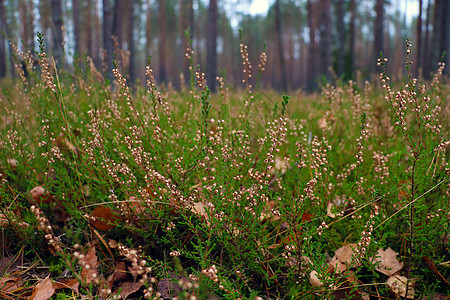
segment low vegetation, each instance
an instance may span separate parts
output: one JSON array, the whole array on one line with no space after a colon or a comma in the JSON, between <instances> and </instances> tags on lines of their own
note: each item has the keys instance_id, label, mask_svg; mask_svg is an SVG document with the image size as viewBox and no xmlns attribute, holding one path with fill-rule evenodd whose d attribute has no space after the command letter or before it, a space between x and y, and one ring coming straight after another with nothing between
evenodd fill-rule
<instances>
[{"instance_id":1,"label":"low vegetation","mask_svg":"<svg viewBox=\"0 0 450 300\"><path fill-rule=\"evenodd\" d=\"M190 87L179 91L157 85L149 62L146 69L147 85L130 87L117 64L111 85L87 58L84 64L76 64L75 71L56 70L53 62L45 55L42 37L39 67L34 67L26 53L17 53L28 67L27 75L18 67L22 80L2 89L0 112L0 224L1 228L0 299L117 299L121 298L206 299L434 299L450 294L450 221L449 142L448 134L450 113L448 79L442 76L444 65L439 65L432 82L424 82L411 76L409 58L406 67L408 77L402 82L392 82L383 69L390 62L384 58L377 60L381 71L379 80L358 85L352 82L324 86L320 95L306 95L299 91L290 97L258 89L258 80L266 65L263 53L253 82L246 46L241 45L244 89L227 89L224 78L218 78L221 92L210 94L204 76L191 65Z\"/></svg>"}]
</instances>

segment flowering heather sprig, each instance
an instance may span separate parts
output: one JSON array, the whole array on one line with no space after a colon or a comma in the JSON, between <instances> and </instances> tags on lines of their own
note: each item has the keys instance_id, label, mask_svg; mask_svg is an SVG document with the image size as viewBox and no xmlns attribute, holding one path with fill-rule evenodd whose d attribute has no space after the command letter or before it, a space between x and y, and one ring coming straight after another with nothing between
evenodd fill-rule
<instances>
[{"instance_id":1,"label":"flowering heather sprig","mask_svg":"<svg viewBox=\"0 0 450 300\"><path fill-rule=\"evenodd\" d=\"M144 283L149 279L149 274L153 269L150 267L146 267L147 263L145 259L141 258L139 251L134 249L130 249L123 244L119 243L117 247L120 254L125 257L125 259L132 263L130 268L129 268L131 275L135 278L142 276L140 279L141 282Z\"/></svg>"},{"instance_id":2,"label":"flowering heather sprig","mask_svg":"<svg viewBox=\"0 0 450 300\"><path fill-rule=\"evenodd\" d=\"M58 238L54 235L52 227L50 223L38 206L34 205L30 206L30 210L35 216L39 224L39 228L45 233L45 236L44 236L48 243L51 247L56 253L61 253L62 255L62 249L61 244Z\"/></svg>"},{"instance_id":3,"label":"flowering heather sprig","mask_svg":"<svg viewBox=\"0 0 450 300\"><path fill-rule=\"evenodd\" d=\"M118 69L119 68L116 68L112 70L112 72L116 79L122 92L122 94L118 94L120 98L122 96L126 98L126 102L128 106L132 112L133 115L139 116L139 114L136 110L132 101L130 92L129 88L126 83L126 78L124 78Z\"/></svg>"},{"instance_id":4,"label":"flowering heather sprig","mask_svg":"<svg viewBox=\"0 0 450 300\"><path fill-rule=\"evenodd\" d=\"M211 267L202 270L202 274L209 278L211 280L216 283L220 282L219 281L217 274L218 273L217 269L215 265L212 265Z\"/></svg>"},{"instance_id":5,"label":"flowering heather sprig","mask_svg":"<svg viewBox=\"0 0 450 300\"><path fill-rule=\"evenodd\" d=\"M202 91L203 92L205 92L207 90L207 86L205 77L205 73L201 72L200 67L199 65L198 69L195 74L198 86Z\"/></svg>"},{"instance_id":6,"label":"flowering heather sprig","mask_svg":"<svg viewBox=\"0 0 450 300\"><path fill-rule=\"evenodd\" d=\"M387 184L387 180L385 179L389 178L389 168L387 165L389 159L392 155L388 154L384 155L375 151L373 154L373 163L375 175L375 179L377 180L377 184L381 185L382 186Z\"/></svg>"},{"instance_id":7,"label":"flowering heather sprig","mask_svg":"<svg viewBox=\"0 0 450 300\"><path fill-rule=\"evenodd\" d=\"M356 170L364 161L364 160L363 156L365 147L364 148L363 142L367 140L369 136L369 132L366 127L366 122L365 113L362 118L362 126L361 130L360 135L356 140L357 144L357 147L356 162L351 164L346 168L345 168L343 172L337 175L337 178L340 182L337 184L341 186L343 185L343 181L350 175L352 171Z\"/></svg>"},{"instance_id":8,"label":"flowering heather sprig","mask_svg":"<svg viewBox=\"0 0 450 300\"><path fill-rule=\"evenodd\" d=\"M250 62L247 47L248 46L241 42L240 47L240 51L242 60L244 79L241 81L246 84L247 92L251 92L252 87L250 81L250 80L252 76L252 66Z\"/></svg>"},{"instance_id":9,"label":"flowering heather sprig","mask_svg":"<svg viewBox=\"0 0 450 300\"><path fill-rule=\"evenodd\" d=\"M372 237L372 233L374 229L375 220L374 219L379 213L379 208L375 203L374 210L371 214L369 219L366 223L364 227L364 229L361 233L361 238L357 245L357 246L355 250L356 255L354 263L359 264L364 257L370 244Z\"/></svg>"},{"instance_id":10,"label":"flowering heather sprig","mask_svg":"<svg viewBox=\"0 0 450 300\"><path fill-rule=\"evenodd\" d=\"M146 68L146 70L145 74L147 78L147 93L151 95L153 101L154 109L155 109L156 104L155 100L157 100L159 104L160 102L161 104L162 98L161 93L158 91L156 82L155 78L153 74L153 70L150 65L150 59L149 59Z\"/></svg>"}]
</instances>

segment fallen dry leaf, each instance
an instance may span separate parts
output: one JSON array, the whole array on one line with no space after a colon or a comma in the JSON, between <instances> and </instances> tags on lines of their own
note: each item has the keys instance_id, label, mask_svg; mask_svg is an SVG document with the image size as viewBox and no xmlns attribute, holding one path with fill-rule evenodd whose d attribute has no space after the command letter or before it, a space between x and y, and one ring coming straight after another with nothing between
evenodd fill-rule
<instances>
[{"instance_id":1,"label":"fallen dry leaf","mask_svg":"<svg viewBox=\"0 0 450 300\"><path fill-rule=\"evenodd\" d=\"M361 293L356 287L358 283L357 279L355 277L355 273L350 271L346 275L346 277L340 279L336 285L336 287L332 294L336 300L353 299L369 300L370 299L369 295Z\"/></svg>"},{"instance_id":2,"label":"fallen dry leaf","mask_svg":"<svg viewBox=\"0 0 450 300\"><path fill-rule=\"evenodd\" d=\"M29 300L46 300L51 298L55 291L49 275L47 277L38 284L36 286L33 291L32 295L27 299Z\"/></svg>"},{"instance_id":3,"label":"fallen dry leaf","mask_svg":"<svg viewBox=\"0 0 450 300\"><path fill-rule=\"evenodd\" d=\"M442 281L449 285L450 285L450 281L445 278L438 270L434 262L430 259L426 257L423 257L423 258L431 271L435 273Z\"/></svg>"},{"instance_id":4,"label":"fallen dry leaf","mask_svg":"<svg viewBox=\"0 0 450 300\"><path fill-rule=\"evenodd\" d=\"M396 274L388 278L387 283L387 284L391 289L394 293L402 297L405 297L409 299L414 299L414 286L415 280L408 280L408 278L407 277ZM408 285L408 294L406 297L407 283Z\"/></svg>"},{"instance_id":5,"label":"fallen dry leaf","mask_svg":"<svg viewBox=\"0 0 450 300\"><path fill-rule=\"evenodd\" d=\"M334 205L332 202L329 202L327 206L327 216L332 217L330 218L335 218L336 216L331 210Z\"/></svg>"},{"instance_id":6,"label":"fallen dry leaf","mask_svg":"<svg viewBox=\"0 0 450 300\"><path fill-rule=\"evenodd\" d=\"M34 204L49 203L54 201L53 197L49 194L49 192L45 190L42 186L36 186L36 187L32 189L29 193L31 195L31 199L29 201L30 204Z\"/></svg>"},{"instance_id":7,"label":"fallen dry leaf","mask_svg":"<svg viewBox=\"0 0 450 300\"><path fill-rule=\"evenodd\" d=\"M120 217L114 213L114 211L110 208L106 206L102 205L98 206L93 210L91 214L91 218L88 219L90 223L95 229L105 231L113 229L115 227L115 223L120 220Z\"/></svg>"},{"instance_id":8,"label":"fallen dry leaf","mask_svg":"<svg viewBox=\"0 0 450 300\"><path fill-rule=\"evenodd\" d=\"M113 288L114 283L120 283L125 281L129 278L126 270L125 263L123 262L119 262L116 266L115 271L108 277L107 282L108 288L112 290Z\"/></svg>"},{"instance_id":9,"label":"fallen dry leaf","mask_svg":"<svg viewBox=\"0 0 450 300\"><path fill-rule=\"evenodd\" d=\"M347 266L346 264L341 262L335 255L328 264L334 268L334 272L339 274L342 273L347 270Z\"/></svg>"},{"instance_id":10,"label":"fallen dry leaf","mask_svg":"<svg viewBox=\"0 0 450 300\"><path fill-rule=\"evenodd\" d=\"M388 276L391 276L402 269L403 267L403 262L399 262L396 257L399 254L393 250L389 247L384 251L381 247L378 251L376 258L371 261L374 263L378 263L376 270Z\"/></svg>"},{"instance_id":11,"label":"fallen dry leaf","mask_svg":"<svg viewBox=\"0 0 450 300\"><path fill-rule=\"evenodd\" d=\"M143 285L143 283L141 282L125 282L118 287L117 290L122 298L123 299L125 299L130 295L138 291Z\"/></svg>"},{"instance_id":12,"label":"fallen dry leaf","mask_svg":"<svg viewBox=\"0 0 450 300\"><path fill-rule=\"evenodd\" d=\"M96 278L97 274L97 269L99 264L97 259L95 246L91 245L84 259L84 264L81 272L81 276L85 284L89 284L91 282ZM86 266L89 265L89 267Z\"/></svg>"},{"instance_id":13,"label":"fallen dry leaf","mask_svg":"<svg viewBox=\"0 0 450 300\"><path fill-rule=\"evenodd\" d=\"M19 162L17 161L19 160L13 159L7 159L7 163L13 168L16 168Z\"/></svg>"},{"instance_id":14,"label":"fallen dry leaf","mask_svg":"<svg viewBox=\"0 0 450 300\"><path fill-rule=\"evenodd\" d=\"M355 243L351 243L346 245L345 245L335 251L335 257L342 263L349 267L356 267L361 266L361 263L359 262L355 264L354 265L354 261L353 257L355 256L355 249L357 249L357 245Z\"/></svg>"},{"instance_id":15,"label":"fallen dry leaf","mask_svg":"<svg viewBox=\"0 0 450 300\"><path fill-rule=\"evenodd\" d=\"M11 272L19 265L18 260L19 255L11 255L13 256L4 257L0 259L0 274L10 273Z\"/></svg>"},{"instance_id":16,"label":"fallen dry leaf","mask_svg":"<svg viewBox=\"0 0 450 300\"><path fill-rule=\"evenodd\" d=\"M176 294L182 291L181 287L178 283L181 277L169 271L169 276L171 277L166 277L159 281L157 285L158 287L158 292L160 292L162 297L166 299L168 298L170 299L178 295Z\"/></svg>"},{"instance_id":17,"label":"fallen dry leaf","mask_svg":"<svg viewBox=\"0 0 450 300\"><path fill-rule=\"evenodd\" d=\"M318 277L318 272L314 270L312 272L311 270L309 277L309 281L313 287L319 287L323 285L323 283Z\"/></svg>"},{"instance_id":18,"label":"fallen dry leaf","mask_svg":"<svg viewBox=\"0 0 450 300\"><path fill-rule=\"evenodd\" d=\"M70 277L72 278L63 278L62 280L53 282L53 288L56 290L67 288L68 288L72 289L77 295L79 292L79 287L80 283L76 278Z\"/></svg>"},{"instance_id":19,"label":"fallen dry leaf","mask_svg":"<svg viewBox=\"0 0 450 300\"><path fill-rule=\"evenodd\" d=\"M18 277L9 276L7 277L0 278L0 289L1 293L11 293L15 290L19 288L23 285L24 281L22 281L22 278Z\"/></svg>"}]
</instances>

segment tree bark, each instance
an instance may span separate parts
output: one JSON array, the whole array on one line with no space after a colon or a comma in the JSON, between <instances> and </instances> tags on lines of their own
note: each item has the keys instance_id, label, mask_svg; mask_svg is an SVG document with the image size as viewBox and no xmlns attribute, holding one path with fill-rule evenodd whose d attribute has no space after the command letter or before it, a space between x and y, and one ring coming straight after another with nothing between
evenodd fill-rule
<instances>
[{"instance_id":1,"label":"tree bark","mask_svg":"<svg viewBox=\"0 0 450 300\"><path fill-rule=\"evenodd\" d=\"M63 62L64 58L63 47L63 31L62 33L63 22L62 5L61 0L51 0L51 6L53 26L53 54L55 58L58 69Z\"/></svg>"},{"instance_id":2,"label":"tree bark","mask_svg":"<svg viewBox=\"0 0 450 300\"><path fill-rule=\"evenodd\" d=\"M113 76L112 72L113 66L112 62L113 58L113 54L112 33L112 9L110 0L103 0L103 46L106 51L107 73L107 78L112 80Z\"/></svg>"},{"instance_id":3,"label":"tree bark","mask_svg":"<svg viewBox=\"0 0 450 300\"><path fill-rule=\"evenodd\" d=\"M416 66L416 70L417 74L419 73L422 67L422 13L423 1L419 0L419 13L417 23L417 31L416 60L415 64Z\"/></svg>"},{"instance_id":4,"label":"tree bark","mask_svg":"<svg viewBox=\"0 0 450 300\"><path fill-rule=\"evenodd\" d=\"M34 52L34 29L33 6L33 1L19 0L19 11L21 23L22 24L21 29L20 35L26 49Z\"/></svg>"},{"instance_id":5,"label":"tree bark","mask_svg":"<svg viewBox=\"0 0 450 300\"><path fill-rule=\"evenodd\" d=\"M356 31L355 23L356 17L356 4L355 0L350 0L349 5L350 14L349 29L349 34L347 54L346 65L345 63L346 69L346 79L354 78L353 77L355 72L355 62L354 55L355 51Z\"/></svg>"},{"instance_id":6,"label":"tree bark","mask_svg":"<svg viewBox=\"0 0 450 300\"><path fill-rule=\"evenodd\" d=\"M79 0L73 0L72 3L72 10L73 16L74 30L75 54L77 55L81 55L81 32L82 30L80 24L80 5Z\"/></svg>"},{"instance_id":7,"label":"tree bark","mask_svg":"<svg viewBox=\"0 0 450 300\"><path fill-rule=\"evenodd\" d=\"M112 35L116 37L120 46L120 49L123 49L123 36L124 24L124 20L126 20L124 13L126 10L126 0L117 0L115 1L114 10L114 16L112 28Z\"/></svg>"},{"instance_id":8,"label":"tree bark","mask_svg":"<svg viewBox=\"0 0 450 300\"><path fill-rule=\"evenodd\" d=\"M158 46L159 58L159 78L161 83L167 83L167 72L166 68L167 64L166 61L166 34L167 30L166 9L166 0L158 0L159 12L159 42Z\"/></svg>"},{"instance_id":9,"label":"tree bark","mask_svg":"<svg viewBox=\"0 0 450 300\"><path fill-rule=\"evenodd\" d=\"M0 78L6 77L7 73L7 62L6 47L5 45L7 41L6 37L2 34L0 34ZM6 26L6 12L4 4L4 0L0 0L0 30L4 32L6 34L7 31Z\"/></svg>"},{"instance_id":10,"label":"tree bark","mask_svg":"<svg viewBox=\"0 0 450 300\"><path fill-rule=\"evenodd\" d=\"M314 13L312 5L311 0L308 0L307 3L308 22L309 32L309 37L308 54L309 58L308 69L308 90L312 91L315 87L315 80L316 74L315 70L316 66L315 57L316 46L315 41L315 30L314 17Z\"/></svg>"},{"instance_id":11,"label":"tree bark","mask_svg":"<svg viewBox=\"0 0 450 300\"><path fill-rule=\"evenodd\" d=\"M423 54L422 66L423 68L423 74L425 79L429 79L430 71L430 57L429 53L430 37L430 20L431 0L428 0L427 8L426 13L425 35L425 40Z\"/></svg>"},{"instance_id":12,"label":"tree bark","mask_svg":"<svg viewBox=\"0 0 450 300\"><path fill-rule=\"evenodd\" d=\"M337 35L336 48L336 55L335 57L336 61L335 66L336 64L336 72L339 77L343 76L344 72L345 60L345 44L346 34L344 22L344 0L335 0L336 26Z\"/></svg>"},{"instance_id":13,"label":"tree bark","mask_svg":"<svg viewBox=\"0 0 450 300\"><path fill-rule=\"evenodd\" d=\"M217 65L217 31L218 13L217 0L210 0L209 5L208 13L207 44L207 83L209 88L213 93L216 89Z\"/></svg>"},{"instance_id":14,"label":"tree bark","mask_svg":"<svg viewBox=\"0 0 450 300\"><path fill-rule=\"evenodd\" d=\"M136 76L135 56L134 33L134 6L135 2L134 0L130 0L128 3L129 7L128 8L129 17L128 15L129 22L128 27L128 40L129 60L129 75L131 84L133 84L135 80Z\"/></svg>"},{"instance_id":15,"label":"tree bark","mask_svg":"<svg viewBox=\"0 0 450 300\"><path fill-rule=\"evenodd\" d=\"M375 7L375 12L376 14L374 26L374 42L373 46L374 52L374 57L372 65L372 71L376 71L376 61L378 57L379 59L379 55L384 49L384 8L385 0L376 0Z\"/></svg>"},{"instance_id":16,"label":"tree bark","mask_svg":"<svg viewBox=\"0 0 450 300\"><path fill-rule=\"evenodd\" d=\"M287 84L286 71L283 40L282 32L281 17L280 6L280 2L281 1L277 0L275 2L275 24L276 30L277 44L277 48L281 79L281 83L280 87L281 87L283 91L287 91Z\"/></svg>"},{"instance_id":17,"label":"tree bark","mask_svg":"<svg viewBox=\"0 0 450 300\"><path fill-rule=\"evenodd\" d=\"M320 67L321 75L324 75L328 81L331 79L331 74L329 70L331 63L331 11L331 0L320 0L321 8L321 24L319 28L320 36L320 50L319 48L320 56Z\"/></svg>"},{"instance_id":18,"label":"tree bark","mask_svg":"<svg viewBox=\"0 0 450 300\"><path fill-rule=\"evenodd\" d=\"M146 20L146 25L145 34L146 38L145 51L145 55L147 59L151 54L152 36L151 16L151 5L150 0L147 0Z\"/></svg>"}]
</instances>

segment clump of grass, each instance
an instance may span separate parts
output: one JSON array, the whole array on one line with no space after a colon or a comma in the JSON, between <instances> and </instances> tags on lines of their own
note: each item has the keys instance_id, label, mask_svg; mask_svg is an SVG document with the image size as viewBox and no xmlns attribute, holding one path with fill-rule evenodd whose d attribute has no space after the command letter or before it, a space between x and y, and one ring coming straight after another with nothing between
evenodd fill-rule
<instances>
[{"instance_id":1,"label":"clump of grass","mask_svg":"<svg viewBox=\"0 0 450 300\"><path fill-rule=\"evenodd\" d=\"M251 84L252 67L245 45L240 46L243 61L245 90L229 90L219 77L220 93L211 95L202 71L191 66L190 90L181 92L160 90L153 75L150 60L146 69L147 85L131 90L117 65L113 71L115 79L112 86L91 63L73 73L56 69L45 53L41 35L40 70L35 69L1 94L0 150L0 198L3 257L22 253L27 271L25 289L8 292L7 297L23 298L38 290L32 275L59 280L75 279L71 290L93 298L136 295L151 298L205 299L214 295L220 298L277 298L296 299L306 297L346 299L355 298L423 297L435 294L448 294L449 228L449 182L448 147L449 88L440 66L432 82L421 84L411 75L407 61L408 79L396 90L384 71L380 74L381 86L374 82L358 88L354 83L324 86L321 95L288 97L269 91L255 90ZM402 266L395 274L379 270L385 262L378 256L389 247L399 255L391 260ZM258 67L258 75L266 68L264 52ZM61 293L68 293L53 283L54 289ZM388 61L380 57L379 64L383 67ZM5 268L3 277L14 275ZM189 45L187 58L193 52Z\"/></svg>"}]
</instances>

